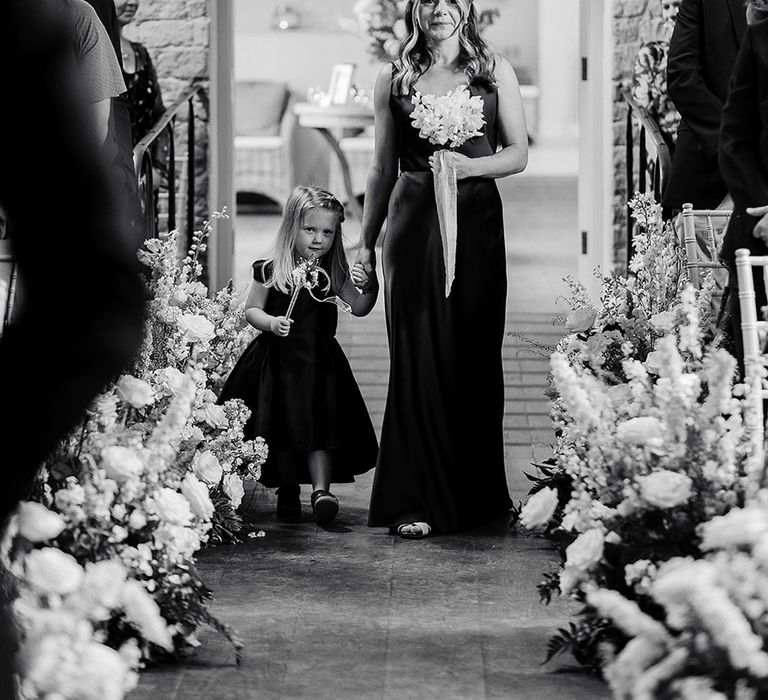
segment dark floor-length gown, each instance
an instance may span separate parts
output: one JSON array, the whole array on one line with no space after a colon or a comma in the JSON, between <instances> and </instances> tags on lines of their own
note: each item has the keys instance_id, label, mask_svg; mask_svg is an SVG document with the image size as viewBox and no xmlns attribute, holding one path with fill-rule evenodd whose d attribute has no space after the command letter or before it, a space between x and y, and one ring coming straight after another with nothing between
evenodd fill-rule
<instances>
[{"instance_id":1,"label":"dark floor-length gown","mask_svg":"<svg viewBox=\"0 0 768 700\"><path fill-rule=\"evenodd\" d=\"M471 178L458 182L458 228L455 278L449 298L444 298L445 273L429 157L436 149L411 125L411 95L391 95L390 104L397 131L400 174L390 198L383 254L385 297L390 356L390 377L376 473L372 492L369 526L392 526L415 521L430 522L434 532L460 532L504 515L511 505L505 474L503 430L504 388L501 349L505 324L506 268L502 207L497 187L493 179ZM495 88L476 83L470 86L471 94L482 96L486 123L482 133L457 150L470 157L492 155L497 149L497 94Z\"/></svg>"}]
</instances>

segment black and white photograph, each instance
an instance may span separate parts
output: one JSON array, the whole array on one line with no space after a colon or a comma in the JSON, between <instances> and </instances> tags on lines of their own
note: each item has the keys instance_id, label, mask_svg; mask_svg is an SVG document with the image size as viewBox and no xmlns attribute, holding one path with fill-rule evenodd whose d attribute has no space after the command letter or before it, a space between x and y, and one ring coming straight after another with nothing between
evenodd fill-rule
<instances>
[{"instance_id":1,"label":"black and white photograph","mask_svg":"<svg viewBox=\"0 0 768 700\"><path fill-rule=\"evenodd\" d=\"M0 16L0 470L0 700L768 700L768 0L1 0Z\"/></svg>"}]
</instances>

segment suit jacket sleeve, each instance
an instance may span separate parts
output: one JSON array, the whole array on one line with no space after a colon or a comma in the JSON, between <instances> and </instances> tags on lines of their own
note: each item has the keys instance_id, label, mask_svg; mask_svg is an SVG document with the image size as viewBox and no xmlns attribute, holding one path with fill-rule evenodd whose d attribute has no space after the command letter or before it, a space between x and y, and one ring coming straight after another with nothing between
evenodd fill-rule
<instances>
[{"instance_id":1,"label":"suit jacket sleeve","mask_svg":"<svg viewBox=\"0 0 768 700\"><path fill-rule=\"evenodd\" d=\"M723 111L719 161L722 175L737 207L760 206L768 204L768 182L758 159L761 122L759 114L757 85L758 73L756 53L754 47L754 33L749 28L738 54L730 84L728 97Z\"/></svg>"},{"instance_id":2,"label":"suit jacket sleeve","mask_svg":"<svg viewBox=\"0 0 768 700\"><path fill-rule=\"evenodd\" d=\"M717 157L718 141L722 103L708 87L704 79L701 53L706 49L701 44L701 28L704 20L703 15L702 0L683 0L678 13L670 43L667 72L667 82L669 95L683 119L699 140L705 153L711 158Z\"/></svg>"}]
</instances>

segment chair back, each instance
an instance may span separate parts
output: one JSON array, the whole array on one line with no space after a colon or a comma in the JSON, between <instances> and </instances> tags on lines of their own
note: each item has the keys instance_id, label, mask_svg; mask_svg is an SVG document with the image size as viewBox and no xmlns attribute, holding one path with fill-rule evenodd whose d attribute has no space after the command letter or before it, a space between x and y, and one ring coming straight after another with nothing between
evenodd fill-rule
<instances>
[{"instance_id":1,"label":"chair back","mask_svg":"<svg viewBox=\"0 0 768 700\"><path fill-rule=\"evenodd\" d=\"M689 279L696 289L700 289L700 269L724 269L723 265L717 261L718 257L718 246L716 242L714 220L724 221L720 228L725 228L732 214L732 210L726 209L714 209L700 210L694 209L692 204L684 203L682 214L686 268ZM695 217L705 217L707 222L706 235L706 246L709 253L710 260L701 260L695 230Z\"/></svg>"},{"instance_id":2,"label":"chair back","mask_svg":"<svg viewBox=\"0 0 768 700\"><path fill-rule=\"evenodd\" d=\"M741 318L741 333L744 351L744 380L748 387L749 412L748 413L747 428L752 446L752 456L759 455L762 462L764 440L765 418L763 414L763 400L768 398L768 389L764 380L768 359L764 356L765 340L768 335L768 321L758 320L752 267L761 267L763 278L768 289L768 256L753 256L747 248L736 250L736 267ZM760 482L764 482L764 472Z\"/></svg>"}]
</instances>

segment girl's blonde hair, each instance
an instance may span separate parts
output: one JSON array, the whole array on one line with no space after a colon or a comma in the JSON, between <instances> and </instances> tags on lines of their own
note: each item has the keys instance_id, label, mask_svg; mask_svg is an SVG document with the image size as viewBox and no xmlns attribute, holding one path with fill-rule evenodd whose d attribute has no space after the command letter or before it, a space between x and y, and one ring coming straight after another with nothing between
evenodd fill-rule
<instances>
[{"instance_id":1,"label":"girl's blonde hair","mask_svg":"<svg viewBox=\"0 0 768 700\"><path fill-rule=\"evenodd\" d=\"M478 14L472 0L457 0L462 15L461 24L458 30L460 50L459 55L459 65L465 72L469 82L483 82L489 86L496 86L495 73L496 60L493 52L480 35ZM393 94L407 94L421 75L433 64L434 58L429 48L426 38L418 24L417 13L421 0L409 0L405 9L406 36L401 43L399 57L395 62L395 70L392 82Z\"/></svg>"},{"instance_id":2,"label":"girl's blonde hair","mask_svg":"<svg viewBox=\"0 0 768 700\"><path fill-rule=\"evenodd\" d=\"M336 213L338 218L335 234L330 250L322 264L330 277L332 290L336 293L340 291L349 276L349 269L343 246L341 225L345 218L343 206L333 194L319 187L298 185L289 197L285 206L282 220L273 245L266 261L272 264L264 267L267 274L264 286L275 287L285 293L290 293L293 286L292 273L296 266L295 248L297 235L302 225L304 215L313 208Z\"/></svg>"}]
</instances>

